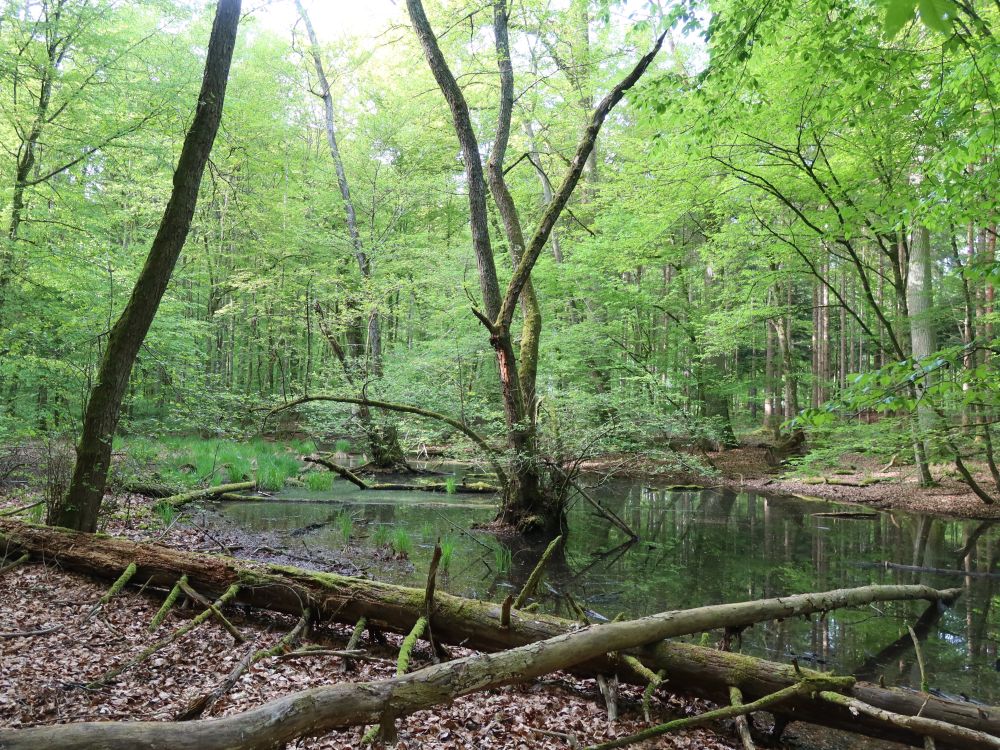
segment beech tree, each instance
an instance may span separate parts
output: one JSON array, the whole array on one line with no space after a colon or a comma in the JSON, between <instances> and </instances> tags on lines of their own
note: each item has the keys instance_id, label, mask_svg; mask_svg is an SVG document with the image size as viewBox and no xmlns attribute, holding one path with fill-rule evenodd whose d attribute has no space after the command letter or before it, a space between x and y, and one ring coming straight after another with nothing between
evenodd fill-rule
<instances>
[{"instance_id":1,"label":"beech tree","mask_svg":"<svg viewBox=\"0 0 1000 750\"><path fill-rule=\"evenodd\" d=\"M112 443L133 364L152 322L190 228L204 169L221 119L230 67L239 23L241 0L219 0L209 42L202 85L195 110L195 115L184 142L174 175L173 190L145 264L137 280L126 308L110 332L107 346L85 411L72 480L65 500L50 509L49 523L85 531L96 531L99 512L106 486Z\"/></svg>"},{"instance_id":2,"label":"beech tree","mask_svg":"<svg viewBox=\"0 0 1000 750\"><path fill-rule=\"evenodd\" d=\"M540 312L530 275L558 219L580 179L606 116L646 71L662 44L665 34L661 34L651 51L597 105L559 188L555 191L531 237L526 241L517 210L504 177L504 162L509 139L514 97L514 81L508 29L509 11L507 0L496 0L493 6L493 27L500 82L497 125L484 180L482 160L465 97L446 61L420 0L407 0L407 8L427 62L449 106L464 162L473 248L477 262L483 309L472 310L486 329L496 357L507 432L507 446L513 457L511 469L505 477L498 520L527 532L557 533L564 524L565 496L556 489L562 484L544 465L537 444L537 404L536 385L541 324ZM502 297L488 227L486 183L500 215L514 271ZM519 357L515 354L511 329L518 305L523 313Z\"/></svg>"}]
</instances>

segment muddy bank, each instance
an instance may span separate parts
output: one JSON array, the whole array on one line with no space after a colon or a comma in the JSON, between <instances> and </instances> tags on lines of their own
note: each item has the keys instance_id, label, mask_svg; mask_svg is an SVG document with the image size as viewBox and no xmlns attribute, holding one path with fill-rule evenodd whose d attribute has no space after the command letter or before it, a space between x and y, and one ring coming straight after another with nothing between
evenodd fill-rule
<instances>
[{"instance_id":1,"label":"muddy bank","mask_svg":"<svg viewBox=\"0 0 1000 750\"><path fill-rule=\"evenodd\" d=\"M841 458L839 466L808 472L793 473L789 467L772 465L770 449L766 443L706 453L716 472L708 475L690 471L677 471L674 463L636 454L612 454L589 459L580 465L581 470L599 474L648 479L652 485L747 490L857 504L884 510L894 510L958 518L985 519L1000 519L1000 504L988 505L974 495L965 484L957 479L951 466L934 464L931 471L938 483L930 487L919 487L915 466L889 466L883 461L859 454L846 453ZM978 478L987 487L993 486L985 467L971 466Z\"/></svg>"}]
</instances>

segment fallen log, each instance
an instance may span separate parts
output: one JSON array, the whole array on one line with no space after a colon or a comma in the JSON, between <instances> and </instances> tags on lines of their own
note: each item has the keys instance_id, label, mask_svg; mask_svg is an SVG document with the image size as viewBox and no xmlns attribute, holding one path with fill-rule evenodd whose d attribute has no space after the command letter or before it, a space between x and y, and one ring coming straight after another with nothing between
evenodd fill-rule
<instances>
[{"instance_id":1,"label":"fallen log","mask_svg":"<svg viewBox=\"0 0 1000 750\"><path fill-rule=\"evenodd\" d=\"M170 496L162 499L161 502L175 507L179 507L196 500L218 496L223 494L239 492L245 490L256 489L256 481L248 481L235 483L219 485L190 491Z\"/></svg>"},{"instance_id":2,"label":"fallen log","mask_svg":"<svg viewBox=\"0 0 1000 750\"><path fill-rule=\"evenodd\" d=\"M74 570L111 579L133 561L138 569L135 579L168 590L185 574L190 584L207 595L218 595L234 584L240 587L233 601L299 616L304 602L320 617L353 625L363 616L371 626L403 634L410 632L418 619L426 614L425 591L362 579L194 553L125 540L3 520L0 524L0 547L17 548ZM729 686L739 687L749 702L798 683L802 676L791 666L681 643L663 642L635 653L652 671L666 670L670 689L729 702ZM671 635L723 627L741 627L761 620L820 612L840 606L854 606L880 600L923 598L933 601L954 599L956 590L943 592L924 586L877 586L702 608L661 615L671 622ZM439 641L487 651L516 647L580 628L578 623L537 613L510 611L508 627L501 627L502 605L461 598L437 591L434 600L434 635ZM1000 736L1000 708L984 708L910 691L859 683L846 694L885 711L943 721ZM881 722L854 715L847 709L794 698L772 709L782 717L920 744L919 736L904 728L887 729ZM623 679L636 679L619 661L604 656L579 665L579 671L587 674L620 672Z\"/></svg>"},{"instance_id":3,"label":"fallen log","mask_svg":"<svg viewBox=\"0 0 1000 750\"><path fill-rule=\"evenodd\" d=\"M304 461L322 466L344 478L362 490L403 491L419 491L443 493L474 494L497 494L500 490L496 486L481 482L466 484L451 484L439 482L435 483L371 483L366 481L349 469L321 457L313 456L305 456Z\"/></svg>"},{"instance_id":4,"label":"fallen log","mask_svg":"<svg viewBox=\"0 0 1000 750\"><path fill-rule=\"evenodd\" d=\"M670 620L658 615L579 630L495 654L476 654L384 680L362 683L347 683L310 689L277 699L241 713L220 718L187 722L85 722L21 729L0 729L0 748L7 750L46 750L56 747L66 750L131 750L171 748L175 750L250 750L280 747L299 738L324 734L332 730L376 722L391 725L402 716L451 701L460 696L543 675L601 656L607 650L629 649L664 637L672 630ZM814 674L782 692L790 693L842 689L854 681L850 678Z\"/></svg>"},{"instance_id":5,"label":"fallen log","mask_svg":"<svg viewBox=\"0 0 1000 750\"><path fill-rule=\"evenodd\" d=\"M152 498L168 498L179 493L180 487L164 484L127 483L115 486L115 488L118 492L139 495Z\"/></svg>"}]
</instances>

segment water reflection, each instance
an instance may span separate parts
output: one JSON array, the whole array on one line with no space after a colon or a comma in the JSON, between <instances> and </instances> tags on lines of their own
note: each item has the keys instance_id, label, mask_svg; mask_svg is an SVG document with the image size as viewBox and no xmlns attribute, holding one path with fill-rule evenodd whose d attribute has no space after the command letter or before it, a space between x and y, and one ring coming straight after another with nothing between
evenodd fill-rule
<instances>
[{"instance_id":1,"label":"water reflection","mask_svg":"<svg viewBox=\"0 0 1000 750\"><path fill-rule=\"evenodd\" d=\"M896 513L858 514L859 508L808 499L722 491L674 492L649 488L633 482L616 482L593 493L639 532L641 541L633 545L583 503L571 509L568 544L550 562L545 584L538 593L547 611L571 617L567 593L596 619L642 615L669 609L876 583L921 583L940 588L961 587L964 594L953 609L926 612L926 603L885 603L858 610L755 626L743 632L743 651L783 662L795 657L805 665L863 673L870 678L883 677L888 685L918 686L921 680L906 625L913 625L921 638L931 685L950 694L966 694L991 703L1000 702L1000 676L997 671L996 560L1000 527L988 522L958 521ZM455 545L453 561L438 587L453 593L499 600L523 585L542 550L519 540L500 540L510 549L509 562L492 551L500 544L485 532L459 532L492 518L493 506L479 498L412 493L361 493L338 482L335 491L321 496L298 493L298 498L328 502L281 502L226 505L222 517L242 527L275 532L290 547L340 551L345 543L333 520L346 509L359 520L358 530L370 538L378 524L407 529L415 543L410 566L393 566L374 574L402 583L422 585L434 540L447 535Z\"/></svg>"}]
</instances>

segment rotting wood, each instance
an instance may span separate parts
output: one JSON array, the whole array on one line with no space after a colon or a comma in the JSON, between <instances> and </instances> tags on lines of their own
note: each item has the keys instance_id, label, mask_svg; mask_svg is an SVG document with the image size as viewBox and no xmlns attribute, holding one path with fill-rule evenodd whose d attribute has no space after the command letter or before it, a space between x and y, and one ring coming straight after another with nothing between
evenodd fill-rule
<instances>
[{"instance_id":1,"label":"rotting wood","mask_svg":"<svg viewBox=\"0 0 1000 750\"><path fill-rule=\"evenodd\" d=\"M818 695L821 699L846 708L856 714L871 717L890 725L905 728L923 736L952 743L959 747L983 747L1000 748L1000 737L990 733L983 732L921 716L902 715L872 706L856 698L830 691L823 691Z\"/></svg>"},{"instance_id":2,"label":"rotting wood","mask_svg":"<svg viewBox=\"0 0 1000 750\"><path fill-rule=\"evenodd\" d=\"M185 582L179 582L179 586L186 596L195 601L210 611L216 619L233 637L239 643L244 643L247 639L225 616L209 599L200 594Z\"/></svg>"},{"instance_id":3,"label":"rotting wood","mask_svg":"<svg viewBox=\"0 0 1000 750\"><path fill-rule=\"evenodd\" d=\"M26 562L30 559L30 555L26 552L21 555L21 556L9 563L0 566L0 575L1 575L9 571Z\"/></svg>"},{"instance_id":4,"label":"rotting wood","mask_svg":"<svg viewBox=\"0 0 1000 750\"><path fill-rule=\"evenodd\" d=\"M225 494L254 489L256 488L256 481L248 481L235 483L219 485L190 491L178 494L162 499L160 503L170 505L176 508L197 500L214 497Z\"/></svg>"},{"instance_id":5,"label":"rotting wood","mask_svg":"<svg viewBox=\"0 0 1000 750\"><path fill-rule=\"evenodd\" d=\"M436 660L438 660L438 650L436 642L433 636L432 621L432 614L434 606L434 597L436 585L436 575L442 555L442 550L440 544L436 542L433 552L425 588L424 607L424 616L427 622L426 631L427 635L427 639L430 644Z\"/></svg>"},{"instance_id":6,"label":"rotting wood","mask_svg":"<svg viewBox=\"0 0 1000 750\"><path fill-rule=\"evenodd\" d=\"M756 750L755 745L750 730L748 718L749 714L742 714L734 717L737 733L745 750ZM737 707L744 705L742 694L739 688L731 686L729 691L730 693L730 702L732 706Z\"/></svg>"},{"instance_id":7,"label":"rotting wood","mask_svg":"<svg viewBox=\"0 0 1000 750\"><path fill-rule=\"evenodd\" d=\"M187 552L159 546L0 519L0 548L29 550L68 569L112 579L129 561L137 562L139 580L150 579L150 585L169 590L184 573L201 592L216 594L234 583L242 584L235 602L299 616L303 602L309 602L317 617L354 625L363 615L369 627L407 633L421 614L425 591L368 580ZM730 684L739 687L749 701L796 683L799 677L791 666L676 642L663 642L634 654L653 670L665 669L674 690L726 703ZM576 622L520 609L511 613L510 628L500 628L501 605L462 598L439 592L435 595L435 634L440 641L488 652L528 643L580 628ZM716 626L740 626L767 617L805 615L842 606L862 606L881 597L950 599L957 591L940 592L925 586L889 586L785 597L767 602L748 602L724 606L725 618L720 619L718 606L669 614L679 634ZM887 689L871 683L858 683L848 694L879 708L903 714L914 714L1000 735L1000 708L986 708L901 689ZM819 708L811 701L791 700L771 710L779 716L901 741L913 741L915 733L825 705ZM615 670L607 657L582 663L575 671L589 675Z\"/></svg>"},{"instance_id":8,"label":"rotting wood","mask_svg":"<svg viewBox=\"0 0 1000 750\"><path fill-rule=\"evenodd\" d=\"M363 490L369 489L369 485L349 469L333 462L318 456L306 456L302 459L307 462L322 466L354 484Z\"/></svg>"},{"instance_id":9,"label":"rotting wood","mask_svg":"<svg viewBox=\"0 0 1000 750\"><path fill-rule=\"evenodd\" d=\"M118 579L117 578L110 588L98 601L92 608L88 614L87 619L89 619L96 615L99 610L113 598L117 596L134 575L137 569L134 562L128 565Z\"/></svg>"},{"instance_id":10,"label":"rotting wood","mask_svg":"<svg viewBox=\"0 0 1000 750\"><path fill-rule=\"evenodd\" d=\"M170 590L163 603L151 621L148 629L150 633L154 632L160 625L166 617L169 611L179 597L183 586L187 584L187 575L182 575L173 586Z\"/></svg>"},{"instance_id":11,"label":"rotting wood","mask_svg":"<svg viewBox=\"0 0 1000 750\"><path fill-rule=\"evenodd\" d=\"M395 664L394 660L374 656L360 649L331 649L320 646L308 646L286 653L277 654L274 658L283 659L294 659L318 656L337 656L345 660L352 659L387 664Z\"/></svg>"},{"instance_id":12,"label":"rotting wood","mask_svg":"<svg viewBox=\"0 0 1000 750\"><path fill-rule=\"evenodd\" d=\"M58 631L63 627L62 623L44 628L30 630L6 632L0 632L0 638L4 639L8 639L26 637L33 637L47 635Z\"/></svg>"},{"instance_id":13,"label":"rotting wood","mask_svg":"<svg viewBox=\"0 0 1000 750\"><path fill-rule=\"evenodd\" d=\"M608 717L608 721L612 723L616 722L618 718L618 700L617 677L608 678L602 674L598 674L596 680L600 691L605 701Z\"/></svg>"},{"instance_id":14,"label":"rotting wood","mask_svg":"<svg viewBox=\"0 0 1000 750\"><path fill-rule=\"evenodd\" d=\"M32 509L39 506L43 505L47 502L43 499L29 504L12 509L0 512L0 517L6 517L15 516L21 513Z\"/></svg>"},{"instance_id":15,"label":"rotting wood","mask_svg":"<svg viewBox=\"0 0 1000 750\"><path fill-rule=\"evenodd\" d=\"M345 648L348 652L357 648L367 624L367 619L363 616L358 619L355 625L351 635ZM343 660L341 671L346 672L351 671L353 664L348 657Z\"/></svg>"}]
</instances>

